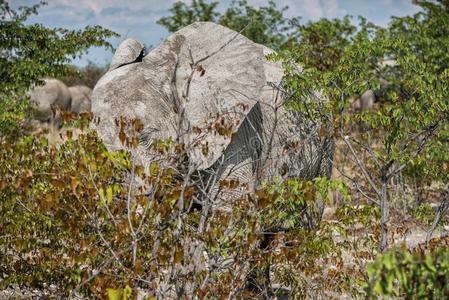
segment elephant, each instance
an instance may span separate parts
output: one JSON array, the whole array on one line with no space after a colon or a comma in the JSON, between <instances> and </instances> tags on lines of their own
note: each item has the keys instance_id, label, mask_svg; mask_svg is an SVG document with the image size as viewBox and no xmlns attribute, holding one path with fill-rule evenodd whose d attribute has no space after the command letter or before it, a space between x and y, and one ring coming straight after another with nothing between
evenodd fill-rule
<instances>
[{"instance_id":1,"label":"elephant","mask_svg":"<svg viewBox=\"0 0 449 300\"><path fill-rule=\"evenodd\" d=\"M86 86L82 85L78 85L76 86L72 86L68 88L71 96L71 106L70 111L78 114L81 113L86 112L90 112L91 108L91 101L92 89Z\"/></svg>"},{"instance_id":2,"label":"elephant","mask_svg":"<svg viewBox=\"0 0 449 300\"><path fill-rule=\"evenodd\" d=\"M263 181L278 177L297 177L308 180L320 176L330 176L333 156L333 140L319 137L320 123L315 120L309 120L305 115L285 109L283 105L284 99L281 90L283 71L281 63L267 60L266 56L275 51L251 41L242 35L223 26L208 22L196 22L175 33L146 55L143 44L133 39L127 39L118 47L108 71L97 83L92 93L92 112L100 121L91 124L109 150L117 150L125 148L131 152L135 161L147 167L156 159L157 153L153 153L150 146L154 140L169 138L184 144L190 162L200 173L203 182L217 182L225 179L236 178L254 191ZM140 144L134 149L124 147L119 137L120 130L115 124L119 117L142 120L143 130L139 136ZM308 101L321 101L315 92ZM203 190L213 191L216 186L206 186ZM210 181L211 176L217 177Z\"/></svg>"},{"instance_id":3,"label":"elephant","mask_svg":"<svg viewBox=\"0 0 449 300\"><path fill-rule=\"evenodd\" d=\"M298 113L287 111L283 106L283 97L278 88L282 82L283 72L281 63L269 61L264 57L274 51L253 42L232 30L216 24L207 22L197 22L180 30L171 36L158 47L146 55L143 44L133 39L126 39L117 49L108 72L100 79L94 89L92 97L92 113L100 119L99 124L92 124L109 149L116 150L123 148L115 121L118 117L136 118L142 120L144 127L137 149L130 149L136 162L148 166L156 154L150 152L152 140L170 138L188 145L187 154L190 160L206 179L212 174L223 176L233 170L227 177L237 177L255 189L265 179L279 176L309 179L319 176L329 176L332 163L332 141L322 139L318 135L320 124ZM212 129L221 127L225 134Z\"/></svg>"},{"instance_id":4,"label":"elephant","mask_svg":"<svg viewBox=\"0 0 449 300\"><path fill-rule=\"evenodd\" d=\"M146 171L154 160L163 166L173 166L176 162L167 159L152 147L155 140L168 139L184 145L188 167L196 171L200 206L212 209L225 209L244 193L257 191L263 183L280 177L285 179L293 177L310 180L318 176L330 177L334 150L334 140L329 137L322 137L319 133L322 126L318 120L311 120L306 114L289 110L284 106L285 96L282 88L284 72L281 62L270 61L266 57L275 51L254 42L235 31L211 22L195 22L173 34L152 51L146 54L142 42L129 38L122 42L117 49L108 72L97 82L92 94L92 112L95 120L90 124L109 150L128 150L136 163L144 166ZM117 125L122 119L129 120L140 119L144 129L139 133L139 144L135 147L129 147L120 136L124 129ZM319 222L323 209L318 200L317 214L305 218L304 225L313 228ZM220 181L237 180L242 187L223 193L220 189ZM305 101L326 101L317 93L311 93Z\"/></svg>"},{"instance_id":5,"label":"elephant","mask_svg":"<svg viewBox=\"0 0 449 300\"><path fill-rule=\"evenodd\" d=\"M56 125L59 121L60 118L58 114L55 115L54 110L57 106L58 108L69 112L71 105L71 97L70 92L66 85L61 80L50 78L44 78L44 84L40 86L35 86L30 93L30 99L35 113L34 118L42 122L47 122Z\"/></svg>"},{"instance_id":6,"label":"elephant","mask_svg":"<svg viewBox=\"0 0 449 300\"><path fill-rule=\"evenodd\" d=\"M42 128L42 125L49 124L51 129L55 129L59 127L61 122L61 118L59 113L55 108L68 112L72 112L78 114L91 111L91 99L92 91L89 87L82 85L67 87L61 80L50 78L45 78L43 85L34 87L30 92L30 97L33 109L34 109L34 119L30 120L33 127Z\"/></svg>"}]
</instances>

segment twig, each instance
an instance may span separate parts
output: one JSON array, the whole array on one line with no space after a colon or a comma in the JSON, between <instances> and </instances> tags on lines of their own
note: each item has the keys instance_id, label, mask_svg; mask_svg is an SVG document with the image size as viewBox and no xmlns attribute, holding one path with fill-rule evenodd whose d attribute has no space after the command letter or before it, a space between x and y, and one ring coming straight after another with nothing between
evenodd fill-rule
<instances>
[{"instance_id":1,"label":"twig","mask_svg":"<svg viewBox=\"0 0 449 300\"><path fill-rule=\"evenodd\" d=\"M433 222L427 233L426 238L426 243L428 243L432 236L436 228L436 227L441 220L442 216L446 213L449 208L449 185L446 190L442 194L443 198L438 208Z\"/></svg>"},{"instance_id":2,"label":"twig","mask_svg":"<svg viewBox=\"0 0 449 300\"><path fill-rule=\"evenodd\" d=\"M104 203L103 203L106 210L113 223L116 228L117 226L117 224L113 215L109 208L109 207L105 200ZM88 172L89 170L89 175L95 189L98 195L100 195L100 193L98 188L93 177L93 175L90 166L87 166Z\"/></svg>"},{"instance_id":3,"label":"twig","mask_svg":"<svg viewBox=\"0 0 449 300\"><path fill-rule=\"evenodd\" d=\"M335 165L335 169L344 177L352 181L356 189L367 199L373 203L380 206L380 203L375 199L374 199L366 194L359 186L355 179L347 175Z\"/></svg>"},{"instance_id":4,"label":"twig","mask_svg":"<svg viewBox=\"0 0 449 300\"><path fill-rule=\"evenodd\" d=\"M371 186L377 194L379 197L381 194L381 193L373 181L371 177L368 173L365 167L355 152L349 140L349 138L348 136L344 136L341 132L341 136L345 144L347 145L355 159L364 176L370 184Z\"/></svg>"}]
</instances>

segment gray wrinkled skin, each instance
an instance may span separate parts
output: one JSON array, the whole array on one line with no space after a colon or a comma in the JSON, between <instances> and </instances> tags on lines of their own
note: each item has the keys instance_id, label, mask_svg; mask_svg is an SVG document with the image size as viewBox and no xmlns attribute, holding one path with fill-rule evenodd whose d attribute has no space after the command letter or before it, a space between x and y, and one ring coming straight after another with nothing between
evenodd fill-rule
<instances>
[{"instance_id":1,"label":"gray wrinkled skin","mask_svg":"<svg viewBox=\"0 0 449 300\"><path fill-rule=\"evenodd\" d=\"M68 88L70 93L71 99L71 106L70 111L76 113L90 112L91 110L91 103L92 89L86 86L82 85L76 85L78 86L73 86Z\"/></svg>"},{"instance_id":2,"label":"gray wrinkled skin","mask_svg":"<svg viewBox=\"0 0 449 300\"><path fill-rule=\"evenodd\" d=\"M44 79L44 85L35 87L31 90L30 95L31 102L35 111L35 119L45 122L53 122L53 115L52 106L57 106L63 110L69 111L71 106L71 98L69 90L65 84L61 81L56 79Z\"/></svg>"},{"instance_id":3,"label":"gray wrinkled skin","mask_svg":"<svg viewBox=\"0 0 449 300\"><path fill-rule=\"evenodd\" d=\"M99 121L91 124L109 149L116 150L125 148L119 140L119 130L114 121L121 116L142 121L144 129L140 137L141 142L137 149L129 149L135 161L146 166L157 157L148 148L155 139L168 138L185 144L189 161L201 172L205 182L216 182L223 179L236 178L243 183L247 183L250 190L254 190L263 181L277 176L311 179L317 176L329 176L332 164L333 150L333 141L317 136L320 125L300 114L285 110L283 103L283 96L278 87L282 85L283 70L280 63L268 61L265 56L273 51L223 26L207 22L197 22L178 31L140 60L137 53L143 49L137 41L127 40L118 49L113 58L114 66L100 80L94 89L92 97L92 111ZM230 129L229 134L220 133L220 125ZM321 101L316 95L311 95L310 101Z\"/></svg>"}]
</instances>

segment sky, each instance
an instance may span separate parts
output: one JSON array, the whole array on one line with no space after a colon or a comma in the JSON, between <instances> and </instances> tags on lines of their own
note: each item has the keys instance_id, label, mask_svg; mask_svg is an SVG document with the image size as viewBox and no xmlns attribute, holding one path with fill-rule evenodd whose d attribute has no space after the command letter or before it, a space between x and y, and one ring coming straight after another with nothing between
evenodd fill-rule
<instances>
[{"instance_id":1,"label":"sky","mask_svg":"<svg viewBox=\"0 0 449 300\"><path fill-rule=\"evenodd\" d=\"M60 27L70 29L81 29L88 25L100 25L121 34L120 38L109 40L115 48L124 38L131 37L136 39L148 46L156 46L169 35L165 28L155 23L161 18L170 14L169 9L176 0L46 0L47 5L40 8L38 15L30 18L29 23L40 23L50 27ZM286 17L301 16L304 21L314 21L323 18L338 18L348 14L354 16L362 15L375 24L382 26L387 26L391 16L402 16L414 14L418 11L417 7L411 4L411 0L273 0L279 8L286 6L290 8L285 12ZM107 65L111 60L113 53L102 48L94 48L80 59L75 60L74 64L81 66L85 65L90 61L100 65ZM28 6L38 3L38 0L8 0L12 7ZM222 12L229 6L232 0L221 0L217 10ZM268 0L248 0L249 4L255 6L265 6ZM183 0L188 4L191 0Z\"/></svg>"}]
</instances>

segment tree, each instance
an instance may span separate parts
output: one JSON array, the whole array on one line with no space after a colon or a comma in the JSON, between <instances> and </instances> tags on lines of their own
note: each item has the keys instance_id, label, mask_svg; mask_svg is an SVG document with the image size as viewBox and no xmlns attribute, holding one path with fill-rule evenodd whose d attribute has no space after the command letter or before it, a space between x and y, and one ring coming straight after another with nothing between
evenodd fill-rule
<instances>
[{"instance_id":1,"label":"tree","mask_svg":"<svg viewBox=\"0 0 449 300\"><path fill-rule=\"evenodd\" d=\"M17 11L12 10L7 2L3 0L0 3L0 15L1 21L0 28L1 40L0 75L2 79L0 86L2 97L23 92L43 77L48 76L56 77L66 74L69 70L68 63L74 58L79 57L87 51L92 46L100 46L112 47L105 39L118 35L99 26L87 27L83 30L72 31L60 28L47 28L39 24L24 25L26 20L31 14L36 14L38 9L46 3L42 2L32 7L24 7Z\"/></svg>"},{"instance_id":2,"label":"tree","mask_svg":"<svg viewBox=\"0 0 449 300\"><path fill-rule=\"evenodd\" d=\"M356 31L356 27L352 24L350 16L346 16L342 19L322 19L316 22L309 22L303 25L296 24L294 31L290 33L288 41L283 49L293 49L301 59L300 62L305 68L314 67L321 71L332 69L337 66L341 58L345 48L351 44L351 38Z\"/></svg>"},{"instance_id":3,"label":"tree","mask_svg":"<svg viewBox=\"0 0 449 300\"><path fill-rule=\"evenodd\" d=\"M309 41L305 39L299 41L299 51L285 51L279 55L285 62L287 73L285 83L292 108L306 115L312 115L315 119L328 124L328 132L321 133L341 140L348 150L349 154L366 182L365 189L358 179L344 174L354 185L357 190L370 202L380 206L381 210L381 234L380 249L384 250L387 246L389 216L388 211L392 204L391 181L404 170L413 166L415 162L424 160L434 169L425 177L444 173L448 164L436 165L446 151L449 109L447 94L449 88L447 78L449 72L447 66L441 64L447 55L430 47L430 41L435 45L446 45L447 35L439 35L440 25L448 21L447 6L442 1L438 4L420 0L420 4L425 10L412 17L398 18L386 29L378 28L362 19L359 31L350 37L349 41L342 40L346 45L339 53L333 64L319 68L320 64L310 62L310 54L303 53L314 47L316 40ZM386 95L387 102L376 111L348 114L351 99L357 98L365 89L378 89L380 77L384 78L391 84ZM320 90L318 97L327 99L316 104L305 101L313 90ZM355 121L362 122L368 130L360 132L353 131L351 123ZM297 71L296 62L305 67L302 71ZM447 177L439 177L438 180L447 185ZM394 60L394 65L383 63L385 59ZM326 23L316 24L326 29ZM435 161L428 161L434 157Z\"/></svg>"},{"instance_id":4,"label":"tree","mask_svg":"<svg viewBox=\"0 0 449 300\"><path fill-rule=\"evenodd\" d=\"M190 6L182 2L176 2L170 10L171 16L161 18L157 23L165 27L169 32L173 32L196 21L208 21L215 22L241 33L245 36L257 43L263 44L274 49L278 49L287 41L287 33L289 33L291 21L283 15L287 8L278 9L274 1L269 1L267 6L256 8L250 6L246 0L233 0L230 7L222 14L215 11L219 2L212 2L208 4L202 0L197 1L193 1Z\"/></svg>"},{"instance_id":5,"label":"tree","mask_svg":"<svg viewBox=\"0 0 449 300\"><path fill-rule=\"evenodd\" d=\"M12 130L22 118L25 102L21 101L26 97L28 89L45 77L61 77L71 72L69 64L73 58L82 56L92 46L112 47L105 39L118 35L113 32L99 26L87 27L83 30L69 30L61 28L47 28L40 24L24 24L28 17L36 13L45 1L31 7L22 7L17 11L12 9L5 0L0 0L0 7L0 96L0 132L4 130Z\"/></svg>"},{"instance_id":6,"label":"tree","mask_svg":"<svg viewBox=\"0 0 449 300\"><path fill-rule=\"evenodd\" d=\"M440 89L439 81L447 77L449 66L448 29L446 25L449 19L449 3L445 1L415 1L423 10L412 17L394 18L390 30L391 38L400 40L404 44L404 48L413 51L416 60L420 62L419 68L422 68L422 80L430 80L429 84L438 86L435 90L429 91L429 102L422 108L426 111L434 107L434 97L445 97L446 91L441 89L443 95L437 96L436 92ZM449 182L447 175L449 156L443 149L449 147L449 130L447 122L437 122L440 129L433 142L424 150L421 158L417 158L413 163L405 169L405 174L414 179L418 188L417 193L418 202L422 200L422 190L424 186L429 185L435 180L441 180L445 183ZM390 81L395 83L399 92L397 93L399 98L410 98L410 81L402 76L400 68L393 68L388 75ZM396 56L401 56L406 50L396 49ZM448 100L436 105L447 106ZM428 78L427 73L433 74Z\"/></svg>"},{"instance_id":7,"label":"tree","mask_svg":"<svg viewBox=\"0 0 449 300\"><path fill-rule=\"evenodd\" d=\"M197 21L205 21L216 22L217 18L220 14L214 10L217 8L218 2L212 2L209 4L203 0L193 0L191 4L188 5L181 1L174 3L170 11L172 14L172 16L160 18L157 23L163 26L170 32L174 32L184 27Z\"/></svg>"},{"instance_id":8,"label":"tree","mask_svg":"<svg viewBox=\"0 0 449 300\"><path fill-rule=\"evenodd\" d=\"M248 4L247 0L242 0L238 1L234 0L231 5L219 19L219 24L239 32L253 41L267 46L274 49L278 49L286 42L286 35L290 28L290 20L286 18L283 14L289 7L283 7L282 9L278 9L274 1L269 1L267 6L262 6L258 8L254 8Z\"/></svg>"},{"instance_id":9,"label":"tree","mask_svg":"<svg viewBox=\"0 0 449 300\"><path fill-rule=\"evenodd\" d=\"M70 66L71 72L66 76L60 78L65 84L69 86L80 85L85 85L93 89L100 78L105 74L107 70L107 66L100 66L90 61L86 66L80 68L75 66Z\"/></svg>"}]
</instances>

